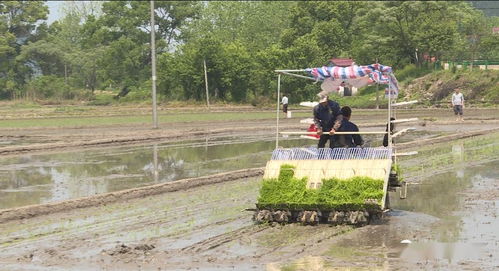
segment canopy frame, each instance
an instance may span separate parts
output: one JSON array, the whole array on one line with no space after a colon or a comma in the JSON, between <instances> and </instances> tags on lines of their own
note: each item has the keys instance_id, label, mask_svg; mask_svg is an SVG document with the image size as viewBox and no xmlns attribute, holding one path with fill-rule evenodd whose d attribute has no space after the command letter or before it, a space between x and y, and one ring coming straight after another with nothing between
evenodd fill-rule
<instances>
[{"instance_id":1,"label":"canopy frame","mask_svg":"<svg viewBox=\"0 0 499 271\"><path fill-rule=\"evenodd\" d=\"M280 102L281 77L281 75L287 75L300 78L312 80L317 82L320 80L313 77L296 74L294 73L302 72L306 72L306 69L285 69L283 70L274 70L278 75L277 98L276 124L276 149L280 148L279 147L279 134L280 134L279 130ZM391 84L388 84L388 101L387 132L381 131L374 132L375 134L387 134L388 138L388 148L392 150L392 138L391 129L392 123L391 119L392 115L392 91ZM342 134L353 134L353 132L351 133L346 132L342 132ZM377 86L380 84L376 82ZM370 133L365 132L366 135ZM309 133L302 133L305 134L311 134ZM358 134L364 134L362 133L355 133ZM392 73L388 74L392 76ZM369 132L372 134L373 132Z\"/></svg>"}]
</instances>

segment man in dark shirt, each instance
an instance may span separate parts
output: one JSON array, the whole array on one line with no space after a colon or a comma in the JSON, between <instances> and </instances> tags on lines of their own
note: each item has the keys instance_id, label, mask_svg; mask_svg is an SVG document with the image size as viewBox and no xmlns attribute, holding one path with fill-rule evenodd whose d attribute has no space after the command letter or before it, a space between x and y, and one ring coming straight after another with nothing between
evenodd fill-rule
<instances>
[{"instance_id":1,"label":"man in dark shirt","mask_svg":"<svg viewBox=\"0 0 499 271\"><path fill-rule=\"evenodd\" d=\"M347 134L343 135L335 135L335 147L353 147L360 146L364 144L362 137L358 134ZM350 107L344 105L341 109L343 116L342 124L338 132L357 132L359 131L358 127L354 123L350 122L351 113L352 111Z\"/></svg>"},{"instance_id":2,"label":"man in dark shirt","mask_svg":"<svg viewBox=\"0 0 499 271\"><path fill-rule=\"evenodd\" d=\"M338 103L329 99L327 96L323 96L320 100L318 105L313 108L314 122L317 128L317 132L320 136L318 146L318 148L324 148L327 141L330 140L330 148L333 148L334 144L333 136L335 131L336 131L340 128L343 117L340 107Z\"/></svg>"}]
</instances>

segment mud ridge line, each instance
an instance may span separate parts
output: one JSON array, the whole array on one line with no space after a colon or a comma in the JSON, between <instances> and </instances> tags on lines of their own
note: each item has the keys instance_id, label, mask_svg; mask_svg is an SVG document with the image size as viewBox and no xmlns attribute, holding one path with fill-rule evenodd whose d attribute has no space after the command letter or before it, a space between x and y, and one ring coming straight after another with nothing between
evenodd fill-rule
<instances>
[{"instance_id":1,"label":"mud ridge line","mask_svg":"<svg viewBox=\"0 0 499 271\"><path fill-rule=\"evenodd\" d=\"M184 132L167 132L151 134L143 136L132 136L109 139L84 140L69 142L50 143L34 144L10 147L0 147L0 154L4 156L7 155L13 155L37 152L44 152L58 150L63 150L79 148L106 147L140 144L167 140L192 139L201 136L223 134L232 134L235 132L240 132L263 131L268 130L268 126L254 126L252 127L240 127L216 129L202 130L202 131L191 129ZM297 125L287 126L286 127L291 128L304 127Z\"/></svg>"},{"instance_id":2,"label":"mud ridge line","mask_svg":"<svg viewBox=\"0 0 499 271\"><path fill-rule=\"evenodd\" d=\"M470 131L442 136L431 138L419 140L415 140L403 143L397 143L396 148L401 150L406 149L410 149L418 147L425 146L433 144L441 143L453 140L460 139L468 138L470 137L484 135L497 132L499 131L499 127L490 129L474 131Z\"/></svg>"},{"instance_id":3,"label":"mud ridge line","mask_svg":"<svg viewBox=\"0 0 499 271\"><path fill-rule=\"evenodd\" d=\"M216 129L198 130L200 129L189 129L184 132L158 131L158 132L146 130L142 132L146 133L149 132L149 134L143 135L135 135L122 137L87 140L82 140L69 142L47 143L33 144L9 147L0 147L0 155L13 155L37 152L45 152L57 150L66 150L70 149L100 147L110 147L118 145L133 145L167 140L190 139L209 134L213 135L238 132L238 133L255 131L264 131L268 130L268 125L259 125L257 126L247 126ZM374 127L381 127L386 124L382 122L372 123L358 123L359 127L363 128ZM288 129L304 129L303 124L281 124L281 128ZM490 121L479 120L475 121L467 121L466 124L482 124L486 122L498 123L497 120ZM430 123L433 125L439 125L456 124L455 122L449 121L435 121ZM419 123L427 123L425 120Z\"/></svg>"},{"instance_id":4,"label":"mud ridge line","mask_svg":"<svg viewBox=\"0 0 499 271\"><path fill-rule=\"evenodd\" d=\"M0 223L11 220L28 218L40 215L64 211L74 209L101 205L114 202L142 197L187 189L204 185L224 182L234 180L263 175L263 168L251 168L212 175L195 178L186 179L159 184L136 188L102 194L65 201L52 203L33 205L15 208L0 210Z\"/></svg>"}]
</instances>

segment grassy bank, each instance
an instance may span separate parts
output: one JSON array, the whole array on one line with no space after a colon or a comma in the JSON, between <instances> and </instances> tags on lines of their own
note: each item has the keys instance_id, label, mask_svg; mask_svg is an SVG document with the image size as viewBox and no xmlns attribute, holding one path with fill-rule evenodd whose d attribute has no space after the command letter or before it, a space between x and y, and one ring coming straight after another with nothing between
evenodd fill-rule
<instances>
[{"instance_id":1,"label":"grassy bank","mask_svg":"<svg viewBox=\"0 0 499 271\"><path fill-rule=\"evenodd\" d=\"M151 115L137 115L133 116L107 116L85 117L58 117L44 118L24 119L0 120L0 128L22 128L45 127L71 127L94 126L129 124L142 124L146 125L151 123L152 119ZM190 113L164 114L157 116L161 124L173 123L196 122L225 121L250 120L271 119L275 119L275 112L222 112L218 113ZM310 112L303 112L301 113L296 113L294 117L310 117Z\"/></svg>"}]
</instances>

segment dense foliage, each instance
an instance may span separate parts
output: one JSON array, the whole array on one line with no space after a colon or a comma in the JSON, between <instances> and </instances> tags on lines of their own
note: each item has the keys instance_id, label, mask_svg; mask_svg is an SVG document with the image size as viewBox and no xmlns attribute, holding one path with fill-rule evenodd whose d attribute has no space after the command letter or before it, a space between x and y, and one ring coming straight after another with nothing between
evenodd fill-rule
<instances>
[{"instance_id":1,"label":"dense foliage","mask_svg":"<svg viewBox=\"0 0 499 271\"><path fill-rule=\"evenodd\" d=\"M367 177L355 177L348 179L342 180L335 178L323 180L322 186L318 189L306 189L307 182L306 178L294 178L294 167L290 165L282 165L278 179L267 179L263 181L258 200L258 206L261 208L289 208L293 209L312 208L319 208L323 210L359 210L373 208L380 208L383 196L383 180L378 180Z\"/></svg>"},{"instance_id":2,"label":"dense foliage","mask_svg":"<svg viewBox=\"0 0 499 271\"><path fill-rule=\"evenodd\" d=\"M353 57L358 63L369 64L375 61L400 68L410 64L417 66L434 57L439 60L480 59L499 59L499 37L491 33L491 27L498 24L498 17L487 17L464 1L377 1L373 2L349 1L205 1L155 1L155 13L158 66L158 91L162 100L201 100L205 99L203 63L206 62L211 100L234 102L250 102L256 104L275 100L276 76L273 70L283 68L289 69L322 66L330 57ZM46 24L48 9L44 1L1 1L0 6L0 99L26 97L42 99L55 98L59 99L90 97L95 89L119 92L125 87L132 92L148 92L151 82L149 1L71 1L64 4L63 17L50 25ZM285 77L282 90L292 92L295 100L313 98L319 86L299 79Z\"/></svg>"}]
</instances>

